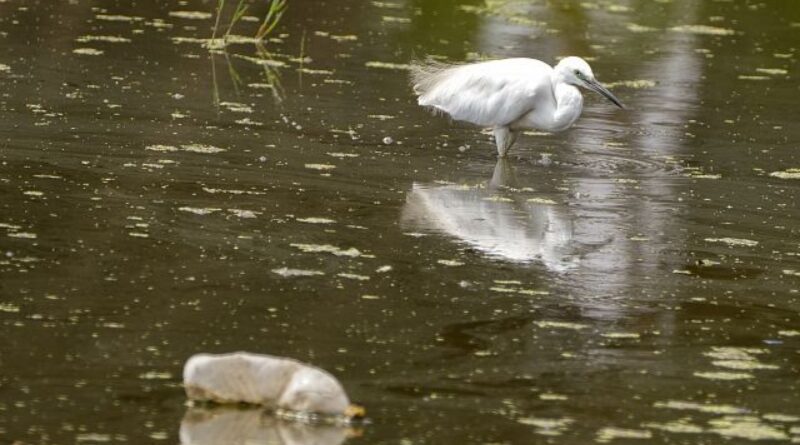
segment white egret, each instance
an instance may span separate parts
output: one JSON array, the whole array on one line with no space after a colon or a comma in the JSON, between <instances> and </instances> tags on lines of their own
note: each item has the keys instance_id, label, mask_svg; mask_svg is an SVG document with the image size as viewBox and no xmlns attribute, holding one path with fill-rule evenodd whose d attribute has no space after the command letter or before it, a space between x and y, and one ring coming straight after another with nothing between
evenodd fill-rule
<instances>
[{"instance_id":1,"label":"white egret","mask_svg":"<svg viewBox=\"0 0 800 445\"><path fill-rule=\"evenodd\" d=\"M625 108L616 97L596 80L589 64L580 57L565 57L553 68L541 61L528 58L514 58L459 65L449 65L436 62L414 63L411 72L413 87L420 105L433 108L448 115L454 119L492 128L499 156L505 157L521 130L533 129L551 132L563 131L570 127L581 114L584 99L577 87L583 87L598 92L620 108Z\"/></svg>"}]
</instances>

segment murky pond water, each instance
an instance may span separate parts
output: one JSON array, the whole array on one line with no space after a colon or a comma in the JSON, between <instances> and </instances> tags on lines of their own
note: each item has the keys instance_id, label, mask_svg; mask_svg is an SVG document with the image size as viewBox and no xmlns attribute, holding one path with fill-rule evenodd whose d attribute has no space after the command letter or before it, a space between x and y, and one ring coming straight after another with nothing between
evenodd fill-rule
<instances>
[{"instance_id":1,"label":"murky pond water","mask_svg":"<svg viewBox=\"0 0 800 445\"><path fill-rule=\"evenodd\" d=\"M795 2L661 1L291 1L289 11L262 51L246 42L211 52L202 45L213 25L213 1L64 2L0 0L0 386L0 441L4 443L146 442L195 443L547 443L632 442L655 443L743 443L759 439L800 443L800 110L797 106L800 11ZM418 109L409 90L405 63L428 54L455 61L524 55L552 62L560 55L581 54L630 109L620 112L593 94L577 126L562 135L524 134L507 162L497 162L491 135ZM188 412L180 382L181 365L191 353L234 350L291 356L331 370L367 409L371 423L359 429L304 428L247 411ZM246 17L233 33L251 35L259 24ZM261 16L264 6L254 6L247 14Z\"/></svg>"}]
</instances>

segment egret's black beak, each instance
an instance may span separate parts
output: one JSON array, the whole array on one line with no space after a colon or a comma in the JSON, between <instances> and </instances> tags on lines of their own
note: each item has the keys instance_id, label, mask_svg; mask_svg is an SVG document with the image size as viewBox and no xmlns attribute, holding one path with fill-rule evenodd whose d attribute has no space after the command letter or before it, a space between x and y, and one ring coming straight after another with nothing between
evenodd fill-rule
<instances>
[{"instance_id":1,"label":"egret's black beak","mask_svg":"<svg viewBox=\"0 0 800 445\"><path fill-rule=\"evenodd\" d=\"M604 96L605 97L618 107L622 109L625 109L624 105L607 89L594 79L586 79L584 81L587 87L588 88Z\"/></svg>"}]
</instances>

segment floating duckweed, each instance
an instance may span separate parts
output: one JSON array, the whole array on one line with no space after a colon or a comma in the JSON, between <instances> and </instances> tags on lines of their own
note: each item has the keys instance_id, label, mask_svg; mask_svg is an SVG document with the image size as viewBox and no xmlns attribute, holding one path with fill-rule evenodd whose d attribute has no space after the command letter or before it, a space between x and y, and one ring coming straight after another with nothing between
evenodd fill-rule
<instances>
[{"instance_id":1,"label":"floating duckweed","mask_svg":"<svg viewBox=\"0 0 800 445\"><path fill-rule=\"evenodd\" d=\"M576 330L584 329L588 327L587 325L583 324L569 322L551 321L536 321L535 324L540 327L543 328L569 329Z\"/></svg>"},{"instance_id":2,"label":"floating duckweed","mask_svg":"<svg viewBox=\"0 0 800 445\"><path fill-rule=\"evenodd\" d=\"M767 80L771 79L767 76L751 75L740 75L736 77L741 80Z\"/></svg>"},{"instance_id":3,"label":"floating duckweed","mask_svg":"<svg viewBox=\"0 0 800 445\"><path fill-rule=\"evenodd\" d=\"M349 273L338 273L337 276L344 278L360 281L364 281L371 280L369 276L355 274Z\"/></svg>"},{"instance_id":4,"label":"floating duckweed","mask_svg":"<svg viewBox=\"0 0 800 445\"><path fill-rule=\"evenodd\" d=\"M177 209L184 212L191 213L202 216L212 214L220 211L223 209L215 208L200 208L184 206Z\"/></svg>"},{"instance_id":5,"label":"floating duckweed","mask_svg":"<svg viewBox=\"0 0 800 445\"><path fill-rule=\"evenodd\" d=\"M778 413L769 413L762 416L766 420L777 422L781 422L790 423L800 422L800 416L789 415Z\"/></svg>"},{"instance_id":6,"label":"floating duckweed","mask_svg":"<svg viewBox=\"0 0 800 445\"><path fill-rule=\"evenodd\" d=\"M705 238L705 242L720 243L726 244L730 246L739 246L752 247L756 246L760 243L754 240L744 239L726 237L724 238Z\"/></svg>"},{"instance_id":7,"label":"floating duckweed","mask_svg":"<svg viewBox=\"0 0 800 445\"><path fill-rule=\"evenodd\" d=\"M358 36L354 35L329 35L329 37L333 40L337 42L341 42L356 41L358 40Z\"/></svg>"},{"instance_id":8,"label":"floating duckweed","mask_svg":"<svg viewBox=\"0 0 800 445\"><path fill-rule=\"evenodd\" d=\"M165 380L173 378L173 375L169 372L150 371L139 375L139 379L150 380Z\"/></svg>"},{"instance_id":9,"label":"floating duckweed","mask_svg":"<svg viewBox=\"0 0 800 445\"><path fill-rule=\"evenodd\" d=\"M552 436L561 435L574 420L570 418L546 418L529 417L525 418L520 418L516 421L521 424L534 426L537 428L535 433L543 435Z\"/></svg>"},{"instance_id":10,"label":"floating duckweed","mask_svg":"<svg viewBox=\"0 0 800 445\"><path fill-rule=\"evenodd\" d=\"M297 218L296 221L301 222L313 224L332 224L336 223L336 221L332 219L320 217L309 217L305 218Z\"/></svg>"},{"instance_id":11,"label":"floating duckweed","mask_svg":"<svg viewBox=\"0 0 800 445\"><path fill-rule=\"evenodd\" d=\"M772 426L761 423L757 417L749 416L725 416L721 418L709 420L709 424L713 427L709 430L724 437L741 438L751 440L785 440L789 438L784 432Z\"/></svg>"},{"instance_id":12,"label":"floating duckweed","mask_svg":"<svg viewBox=\"0 0 800 445\"><path fill-rule=\"evenodd\" d=\"M776 68L756 68L756 72L772 75L784 75L788 74L788 70L784 69Z\"/></svg>"},{"instance_id":13,"label":"floating duckweed","mask_svg":"<svg viewBox=\"0 0 800 445\"><path fill-rule=\"evenodd\" d=\"M104 54L104 51L92 48L77 48L73 50L73 53L81 55L89 55L98 56Z\"/></svg>"},{"instance_id":14,"label":"floating duckweed","mask_svg":"<svg viewBox=\"0 0 800 445\"><path fill-rule=\"evenodd\" d=\"M612 427L606 427L597 432L597 442L609 442L616 439L648 439L652 438L652 432L648 430L627 429Z\"/></svg>"},{"instance_id":15,"label":"floating duckweed","mask_svg":"<svg viewBox=\"0 0 800 445\"><path fill-rule=\"evenodd\" d=\"M637 79L635 80L626 80L614 82L610 83L606 85L608 88L612 89L616 87L624 87L634 89L639 89L654 88L657 84L655 81L646 79Z\"/></svg>"},{"instance_id":16,"label":"floating duckweed","mask_svg":"<svg viewBox=\"0 0 800 445\"><path fill-rule=\"evenodd\" d=\"M38 236L34 233L28 232L12 232L7 234L8 237L26 239L36 239L37 237Z\"/></svg>"},{"instance_id":17,"label":"floating duckweed","mask_svg":"<svg viewBox=\"0 0 800 445\"><path fill-rule=\"evenodd\" d=\"M744 347L712 347L711 351L703 353L702 355L720 360L755 360L754 355L767 354L768 350L762 348Z\"/></svg>"},{"instance_id":18,"label":"floating duckweed","mask_svg":"<svg viewBox=\"0 0 800 445\"><path fill-rule=\"evenodd\" d=\"M465 263L462 262L457 260L441 259L437 260L437 263L443 265L453 267L463 266Z\"/></svg>"},{"instance_id":19,"label":"floating duckweed","mask_svg":"<svg viewBox=\"0 0 800 445\"><path fill-rule=\"evenodd\" d=\"M319 276L326 274L324 272L315 270L295 269L285 267L281 268L273 269L272 272L283 277L298 277Z\"/></svg>"},{"instance_id":20,"label":"floating duckweed","mask_svg":"<svg viewBox=\"0 0 800 445\"><path fill-rule=\"evenodd\" d=\"M722 371L720 372L694 372L693 374L694 376L711 380L727 380L725 381L736 380L751 379L755 377L749 373L744 373L726 372Z\"/></svg>"},{"instance_id":21,"label":"floating duckweed","mask_svg":"<svg viewBox=\"0 0 800 445\"><path fill-rule=\"evenodd\" d=\"M157 144L155 145L150 145L145 147L145 151L146 150L161 152L173 152L178 151L178 148L174 146Z\"/></svg>"},{"instance_id":22,"label":"floating duckweed","mask_svg":"<svg viewBox=\"0 0 800 445\"><path fill-rule=\"evenodd\" d=\"M776 177L782 179L800 179L800 168L792 168L782 171L776 171L769 174L769 176Z\"/></svg>"},{"instance_id":23,"label":"floating duckweed","mask_svg":"<svg viewBox=\"0 0 800 445\"><path fill-rule=\"evenodd\" d=\"M535 198L531 198L527 199L527 202L536 204L549 205L553 205L558 204L554 200L546 198L534 197Z\"/></svg>"},{"instance_id":24,"label":"floating duckweed","mask_svg":"<svg viewBox=\"0 0 800 445\"><path fill-rule=\"evenodd\" d=\"M202 190L207 193L214 194L223 194L242 195L246 194L247 195L264 195L267 193L259 191L242 190L234 189L221 189L206 187L202 187Z\"/></svg>"},{"instance_id":25,"label":"floating duckweed","mask_svg":"<svg viewBox=\"0 0 800 445\"><path fill-rule=\"evenodd\" d=\"M227 209L228 212L240 218L247 219L251 219L256 218L261 213L250 210L236 209Z\"/></svg>"},{"instance_id":26,"label":"floating duckweed","mask_svg":"<svg viewBox=\"0 0 800 445\"><path fill-rule=\"evenodd\" d=\"M119 15L97 14L95 17L96 19L105 21L122 22L130 22L141 21L145 19L142 17L133 16Z\"/></svg>"},{"instance_id":27,"label":"floating duckweed","mask_svg":"<svg viewBox=\"0 0 800 445\"><path fill-rule=\"evenodd\" d=\"M0 312L13 313L17 313L20 311L20 307L11 303L4 303L0 302Z\"/></svg>"},{"instance_id":28,"label":"floating duckweed","mask_svg":"<svg viewBox=\"0 0 800 445\"><path fill-rule=\"evenodd\" d=\"M75 440L78 442L109 442L112 440L112 436L110 434L92 433L82 433L75 436Z\"/></svg>"},{"instance_id":29,"label":"floating duckweed","mask_svg":"<svg viewBox=\"0 0 800 445\"><path fill-rule=\"evenodd\" d=\"M561 394L546 392L547 393L542 393L538 396L540 400L561 401L568 400L568 396Z\"/></svg>"},{"instance_id":30,"label":"floating duckweed","mask_svg":"<svg viewBox=\"0 0 800 445\"><path fill-rule=\"evenodd\" d=\"M250 106L245 104L234 102L220 102L220 105L224 107L228 110L232 112L243 113L253 113L253 108Z\"/></svg>"},{"instance_id":31,"label":"floating duckweed","mask_svg":"<svg viewBox=\"0 0 800 445\"><path fill-rule=\"evenodd\" d=\"M360 156L359 154L353 153L332 152L328 152L330 153L325 153L329 156L331 156L337 158L355 158Z\"/></svg>"},{"instance_id":32,"label":"floating duckweed","mask_svg":"<svg viewBox=\"0 0 800 445\"><path fill-rule=\"evenodd\" d=\"M626 332L611 332L602 334L603 337L615 339L636 339L640 338L640 334L636 333Z\"/></svg>"},{"instance_id":33,"label":"floating duckweed","mask_svg":"<svg viewBox=\"0 0 800 445\"><path fill-rule=\"evenodd\" d=\"M731 35L735 33L733 30L724 28L716 27L705 25L683 25L670 28L672 31L677 32L694 34L713 35L723 36L726 35Z\"/></svg>"},{"instance_id":34,"label":"floating duckweed","mask_svg":"<svg viewBox=\"0 0 800 445\"><path fill-rule=\"evenodd\" d=\"M500 202L513 202L513 199L497 195L492 195L481 199L485 200L483 201Z\"/></svg>"},{"instance_id":35,"label":"floating duckweed","mask_svg":"<svg viewBox=\"0 0 800 445\"><path fill-rule=\"evenodd\" d=\"M334 165L328 164L310 163L309 164L305 164L305 168L315 170L326 171L335 169L337 167Z\"/></svg>"},{"instance_id":36,"label":"floating duckweed","mask_svg":"<svg viewBox=\"0 0 800 445\"><path fill-rule=\"evenodd\" d=\"M677 420L665 423L648 423L641 425L647 428L655 429L675 433L689 433L698 434L704 431L702 427L692 424L686 419Z\"/></svg>"},{"instance_id":37,"label":"floating duckweed","mask_svg":"<svg viewBox=\"0 0 800 445\"><path fill-rule=\"evenodd\" d=\"M124 43L131 42L131 39L123 37L117 36L95 35L85 35L77 38L76 37L76 41L81 43L92 42Z\"/></svg>"},{"instance_id":38,"label":"floating duckweed","mask_svg":"<svg viewBox=\"0 0 800 445\"><path fill-rule=\"evenodd\" d=\"M228 150L210 145L200 144L188 144L186 145L182 145L181 147L184 151L198 153L209 154L213 154L227 151Z\"/></svg>"},{"instance_id":39,"label":"floating duckweed","mask_svg":"<svg viewBox=\"0 0 800 445\"><path fill-rule=\"evenodd\" d=\"M307 253L329 253L336 256L357 257L362 256L362 254L357 248L342 249L332 245L321 245L311 244L293 243L289 245Z\"/></svg>"},{"instance_id":40,"label":"floating duckweed","mask_svg":"<svg viewBox=\"0 0 800 445\"><path fill-rule=\"evenodd\" d=\"M410 70L411 66L408 64L394 63L388 62L374 61L366 62L365 66L369 68L380 68L384 69L405 70Z\"/></svg>"},{"instance_id":41,"label":"floating duckweed","mask_svg":"<svg viewBox=\"0 0 800 445\"><path fill-rule=\"evenodd\" d=\"M711 362L715 366L722 367L731 369L744 370L768 369L772 370L779 369L779 366L774 365L766 364L753 360L720 360Z\"/></svg>"},{"instance_id":42,"label":"floating duckweed","mask_svg":"<svg viewBox=\"0 0 800 445\"><path fill-rule=\"evenodd\" d=\"M640 25L633 23L628 23L626 26L629 31L638 33L653 32L658 30L657 28L646 26Z\"/></svg>"},{"instance_id":43,"label":"floating duckweed","mask_svg":"<svg viewBox=\"0 0 800 445\"><path fill-rule=\"evenodd\" d=\"M178 18L196 20L206 20L211 18L212 14L207 12L197 11L170 11L168 14L169 16Z\"/></svg>"}]
</instances>

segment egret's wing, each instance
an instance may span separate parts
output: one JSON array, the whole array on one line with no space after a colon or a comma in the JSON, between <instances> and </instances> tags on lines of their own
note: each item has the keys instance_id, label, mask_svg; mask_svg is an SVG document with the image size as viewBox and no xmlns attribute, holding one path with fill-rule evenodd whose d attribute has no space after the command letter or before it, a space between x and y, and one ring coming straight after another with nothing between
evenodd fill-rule
<instances>
[{"instance_id":1,"label":"egret's wing","mask_svg":"<svg viewBox=\"0 0 800 445\"><path fill-rule=\"evenodd\" d=\"M411 73L413 86L420 105L432 107L449 115L454 119L486 126L504 126L509 124L536 107L537 96L543 96L550 91L550 67L542 62L531 59L507 59L464 65L449 65L438 63L413 64Z\"/></svg>"}]
</instances>

